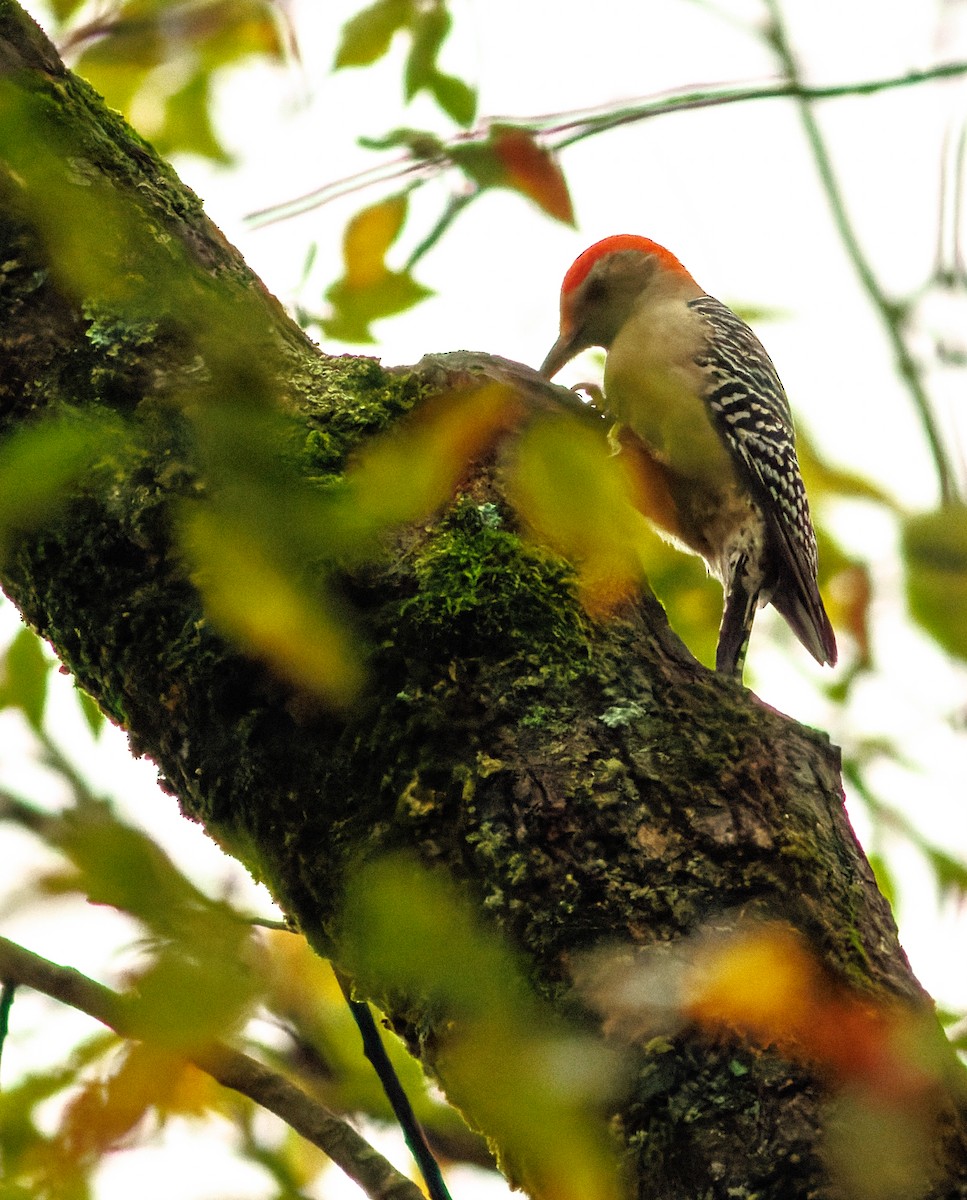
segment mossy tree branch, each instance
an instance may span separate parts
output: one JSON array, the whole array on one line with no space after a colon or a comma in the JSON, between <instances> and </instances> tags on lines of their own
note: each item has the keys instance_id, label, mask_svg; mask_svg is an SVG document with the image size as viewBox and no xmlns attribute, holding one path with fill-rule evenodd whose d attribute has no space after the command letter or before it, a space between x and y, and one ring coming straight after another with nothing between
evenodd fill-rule
<instances>
[{"instance_id":1,"label":"mossy tree branch","mask_svg":"<svg viewBox=\"0 0 967 1200\"><path fill-rule=\"evenodd\" d=\"M926 1003L896 939L895 926L844 814L837 755L825 738L780 716L733 682L710 675L679 645L654 602L645 602L606 622L592 621L577 604L568 567L522 542L502 490L500 462L479 463L453 506L429 527L402 533L385 566L355 573L345 584L372 646L370 688L356 709L328 714L214 633L173 537L173 505L191 503L203 482L182 435L180 397L199 378L251 360L249 340L258 339L257 385L302 422L306 443L335 461L431 393L474 375L524 376L486 357L438 358L411 372L388 373L369 360L329 359L310 344L259 284L165 164L60 63L48 43L12 0L0 0L1 81L31 96L56 124L62 176L111 190L172 274L236 307L245 344L196 337L187 316L129 254L130 242L91 227L88 253L121 291L106 295L53 260L52 235L24 199L18 171L0 174L0 409L6 430L65 406L122 412L143 430L137 461L115 466L110 488L80 494L65 513L18 539L3 566L3 587L107 712L128 730L134 752L150 755L183 810L264 881L316 948L340 961L341 898L360 861L399 849L451 873L525 957L535 989L571 1012L568 959L601 941L676 942L709 922L749 912L785 919L804 933L834 972L871 996ZM626 1050L635 1083L617 1115L639 1196L838 1196L820 1151L828 1090L804 1067L685 1031L660 1046ZM376 998L432 1071L455 1028L415 1002L383 994ZM967 1167L961 1115L950 1102L934 1195L953 1195Z\"/></svg>"}]
</instances>

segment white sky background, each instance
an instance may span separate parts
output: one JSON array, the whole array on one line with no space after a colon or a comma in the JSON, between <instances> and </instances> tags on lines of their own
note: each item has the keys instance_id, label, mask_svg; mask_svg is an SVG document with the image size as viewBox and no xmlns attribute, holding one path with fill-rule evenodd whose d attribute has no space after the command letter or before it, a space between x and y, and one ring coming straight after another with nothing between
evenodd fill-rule
<instances>
[{"instance_id":1,"label":"white sky background","mask_svg":"<svg viewBox=\"0 0 967 1200\"><path fill-rule=\"evenodd\" d=\"M375 353L387 364L413 362L429 351L477 349L538 365L556 335L558 289L565 268L587 244L612 232L639 232L669 246L708 291L727 302L774 309L788 317L757 326L787 386L797 417L831 460L879 480L913 510L936 503L935 483L918 422L892 367L887 346L838 242L792 104L772 101L665 117L589 139L563 155L579 223L577 232L552 223L516 194L494 193L476 201L414 273L437 297L378 327L378 347L326 346L337 353ZM323 288L340 274L340 240L348 216L387 192L377 188L281 225L255 231L244 226L243 214L376 164L380 158L355 146L358 134L377 136L400 123L447 132L447 124L425 99L400 109L401 47L374 68L332 76L330 69L341 23L363 3L293 0L304 63L301 71L245 70L224 81L218 129L241 163L232 173L193 159L176 164L224 232L284 303L295 300L309 241L318 242L317 265L299 299L318 310ZM775 64L759 40L690 0L597 0L591 5L551 0L452 0L456 29L442 56L443 67L481 86L481 114L526 117L703 84L760 80L775 75ZM913 765L885 767L870 777L876 788L950 852L967 855L967 670L952 666L904 620L900 604L900 565L890 523L854 505L835 526L845 544L872 559L877 586L875 652L879 668L843 715L812 684L822 675L790 637L782 655L753 634L755 690L772 705L843 740L862 732L895 736ZM818 109L860 237L885 286L903 297L924 283L935 258L943 138L967 118L967 83L957 82L827 103ZM967 3L908 0L786 0L784 7L808 82L836 83L886 76L967 56ZM899 914L903 941L922 983L946 1007L967 1008L966 922L949 904L938 909L931 876L916 854L896 839L886 841L903 887ZM152 795L151 766L130 763L113 735L104 749L84 750L101 785L131 797L128 808L198 877L221 880L237 875L197 828L181 819L171 798ZM4 932L49 956L106 979L125 962L111 950L125 930L108 913L87 910L78 921L23 914L4 922ZM447 179L416 193L397 262L432 225L454 180ZM967 448L965 372L935 378L945 425L959 429L959 455ZM930 321L967 343L967 301L930 301ZM16 781L18 728L8 714L0 717L0 783ZM723 1L729 12L755 19L763 11L756 0ZM190 1183L168 1175L155 1194L194 1195ZM17 837L4 855L27 866L33 843ZM4 1075L31 1050L13 1040L4 1058ZM852 809L861 840L871 835L861 808ZM137 1155L119 1157L120 1185ZM559 381L588 377L578 362ZM221 1191L249 1195L226 1178Z\"/></svg>"}]
</instances>

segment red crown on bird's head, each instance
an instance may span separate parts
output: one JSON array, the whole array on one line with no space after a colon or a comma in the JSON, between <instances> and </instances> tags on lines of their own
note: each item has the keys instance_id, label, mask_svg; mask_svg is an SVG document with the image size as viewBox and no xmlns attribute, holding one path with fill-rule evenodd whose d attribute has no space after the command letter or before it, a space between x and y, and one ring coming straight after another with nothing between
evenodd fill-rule
<instances>
[{"instance_id":1,"label":"red crown on bird's head","mask_svg":"<svg viewBox=\"0 0 967 1200\"><path fill-rule=\"evenodd\" d=\"M691 278L690 274L677 258L667 249L650 239L634 234L618 234L602 239L588 248L578 257L567 271L562 284L562 295L568 295L581 285L596 263L609 254L626 250L631 250L653 255L664 270Z\"/></svg>"}]
</instances>

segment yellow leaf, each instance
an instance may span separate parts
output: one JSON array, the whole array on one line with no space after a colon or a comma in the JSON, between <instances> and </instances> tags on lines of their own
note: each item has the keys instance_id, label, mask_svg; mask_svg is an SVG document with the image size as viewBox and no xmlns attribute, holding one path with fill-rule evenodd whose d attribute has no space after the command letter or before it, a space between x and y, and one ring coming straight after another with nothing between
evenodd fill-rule
<instances>
[{"instance_id":1,"label":"yellow leaf","mask_svg":"<svg viewBox=\"0 0 967 1200\"><path fill-rule=\"evenodd\" d=\"M623 459L610 453L604 434L574 416L563 414L535 421L520 438L509 486L510 497L535 538L575 564L583 606L593 615L605 616L635 596L643 583L646 553L652 537L644 518L634 509L630 482Z\"/></svg>"},{"instance_id":2,"label":"yellow leaf","mask_svg":"<svg viewBox=\"0 0 967 1200\"><path fill-rule=\"evenodd\" d=\"M407 198L398 194L361 211L352 218L345 232L343 250L346 283L351 290L361 290L378 282L389 273L384 256L399 234L405 221L407 212Z\"/></svg>"},{"instance_id":3,"label":"yellow leaf","mask_svg":"<svg viewBox=\"0 0 967 1200\"><path fill-rule=\"evenodd\" d=\"M344 1008L345 1003L331 964L313 952L304 938L296 934L280 931L264 931L263 942L266 952L265 980L267 988L266 1004L278 1015L301 1022L316 1013L321 1005L335 1003Z\"/></svg>"},{"instance_id":4,"label":"yellow leaf","mask_svg":"<svg viewBox=\"0 0 967 1200\"><path fill-rule=\"evenodd\" d=\"M513 427L522 415L521 403L512 390L496 384L481 388L447 393L427 400L397 427L367 445L348 474L351 506L358 517L381 528L425 520L449 500L472 464L485 455L502 433Z\"/></svg>"},{"instance_id":5,"label":"yellow leaf","mask_svg":"<svg viewBox=\"0 0 967 1200\"><path fill-rule=\"evenodd\" d=\"M191 510L182 526L183 542L196 566L196 580L213 623L244 649L260 657L291 682L338 707L350 703L362 686L366 674L359 651L347 624L336 613L335 602L321 596L298 577L294 569L273 559L269 547L245 524L232 520L229 515L210 507Z\"/></svg>"},{"instance_id":6,"label":"yellow leaf","mask_svg":"<svg viewBox=\"0 0 967 1200\"><path fill-rule=\"evenodd\" d=\"M331 306L331 314L319 322L326 337L349 342L366 343L375 340L369 328L371 321L404 311L432 294L407 271L393 271L386 265L385 255L401 231L407 215L407 197L398 194L357 213L348 224L343 241L344 274L327 289L325 295Z\"/></svg>"}]
</instances>

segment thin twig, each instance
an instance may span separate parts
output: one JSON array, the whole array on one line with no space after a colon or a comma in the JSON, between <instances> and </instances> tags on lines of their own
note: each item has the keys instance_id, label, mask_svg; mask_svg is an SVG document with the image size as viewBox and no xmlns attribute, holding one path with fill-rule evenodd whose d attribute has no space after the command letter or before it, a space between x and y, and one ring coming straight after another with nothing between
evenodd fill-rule
<instances>
[{"instance_id":1,"label":"thin twig","mask_svg":"<svg viewBox=\"0 0 967 1200\"><path fill-rule=\"evenodd\" d=\"M423 172L432 173L434 168L449 165L449 160L444 156L415 160L407 155L320 186L294 198L246 214L245 221L254 227L261 228L321 207L335 200L379 183L387 182Z\"/></svg>"},{"instance_id":2,"label":"thin twig","mask_svg":"<svg viewBox=\"0 0 967 1200\"><path fill-rule=\"evenodd\" d=\"M508 123L530 131L545 141L549 149L559 151L586 138L617 127L674 113L758 100L795 98L806 102L872 94L887 90L917 85L967 74L967 62L958 61L903 75L855 83L817 87L805 86L798 78L745 86L713 85L628 100L615 111L615 106L525 117L490 117L472 131L462 131L441 145L440 154L415 160L407 155L326 184L289 200L249 213L244 219L253 226L261 227L318 209L331 201L375 185L417 174L416 185L454 165L449 151L470 143L487 141L493 122Z\"/></svg>"},{"instance_id":3,"label":"thin twig","mask_svg":"<svg viewBox=\"0 0 967 1200\"><path fill-rule=\"evenodd\" d=\"M0 988L0 1058L3 1051L9 1031L9 1020L17 985L15 982L4 979Z\"/></svg>"},{"instance_id":4,"label":"thin twig","mask_svg":"<svg viewBox=\"0 0 967 1200\"><path fill-rule=\"evenodd\" d=\"M368 1004L352 998L350 982L337 970L336 976L362 1038L364 1054L374 1069L395 1115L407 1145L423 1176L430 1200L451 1200L449 1193L438 1164L391 1062Z\"/></svg>"},{"instance_id":5,"label":"thin twig","mask_svg":"<svg viewBox=\"0 0 967 1200\"><path fill-rule=\"evenodd\" d=\"M903 75L847 84L816 86L806 85L791 71L786 79L742 86L720 85L670 93L658 98L636 100L618 112L598 117L577 115L566 121L542 128L542 133L550 138L552 147L558 150L603 131L627 124L673 113L746 102L773 99L793 99L809 102L875 94L882 91L911 86L967 74L967 62L955 62ZM577 131L571 136L554 141L552 136L572 129Z\"/></svg>"},{"instance_id":6,"label":"thin twig","mask_svg":"<svg viewBox=\"0 0 967 1200\"><path fill-rule=\"evenodd\" d=\"M459 215L480 193L480 189L475 187L469 190L451 196L441 215L434 226L411 253L404 265L404 270L410 272L438 241Z\"/></svg>"},{"instance_id":7,"label":"thin twig","mask_svg":"<svg viewBox=\"0 0 967 1200\"><path fill-rule=\"evenodd\" d=\"M805 134L843 246L874 309L880 317L895 358L898 371L910 394L921 423L935 465L942 504L948 505L957 502L956 480L918 366L903 336L904 308L891 301L884 293L862 248L850 218L828 150L811 106L815 90L803 88L798 74L799 68L787 37L778 0L764 0L772 23L767 35L790 81L798 89L795 93Z\"/></svg>"},{"instance_id":8,"label":"thin twig","mask_svg":"<svg viewBox=\"0 0 967 1200\"><path fill-rule=\"evenodd\" d=\"M307 1140L323 1151L374 1200L425 1200L419 1188L399 1172L363 1138L345 1122L284 1077L224 1043L215 1041L185 1055L186 1059L225 1086L245 1095L263 1108L272 1112ZM138 1003L74 970L53 963L0 936L0 979L32 988L85 1013L127 1038L139 1039Z\"/></svg>"}]
</instances>

